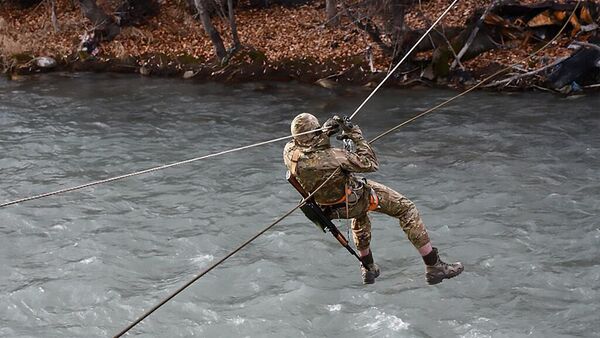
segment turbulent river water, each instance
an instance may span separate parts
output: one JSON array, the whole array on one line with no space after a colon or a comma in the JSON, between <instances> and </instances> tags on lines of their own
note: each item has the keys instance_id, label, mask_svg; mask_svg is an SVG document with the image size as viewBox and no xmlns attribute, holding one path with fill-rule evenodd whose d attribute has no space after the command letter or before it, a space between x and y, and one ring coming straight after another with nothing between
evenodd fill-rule
<instances>
[{"instance_id":1,"label":"turbulent river water","mask_svg":"<svg viewBox=\"0 0 600 338\"><path fill-rule=\"evenodd\" d=\"M330 235L321 233L298 211L191 286L130 331L131 336L158 337L600 337L600 96L562 98L553 95L475 93L412 123L373 144L381 163L379 172L367 175L400 191L416 203L443 258L464 262L464 274L433 287L425 284L423 263L393 219L374 214L372 251L383 272L375 285L362 286L358 264ZM143 313L294 206L300 197L285 180L281 155L284 141L82 190L0 208L0 337L104 337L116 334ZM82 74L54 74L0 83L0 203L287 135L290 121L298 112L311 111L324 121L332 113L351 114L369 92L359 88L333 91L295 84L250 84L230 86L192 83L181 80ZM455 94L446 90L389 90L381 91L354 119L369 139ZM336 224L346 233L346 222Z\"/></svg>"}]
</instances>

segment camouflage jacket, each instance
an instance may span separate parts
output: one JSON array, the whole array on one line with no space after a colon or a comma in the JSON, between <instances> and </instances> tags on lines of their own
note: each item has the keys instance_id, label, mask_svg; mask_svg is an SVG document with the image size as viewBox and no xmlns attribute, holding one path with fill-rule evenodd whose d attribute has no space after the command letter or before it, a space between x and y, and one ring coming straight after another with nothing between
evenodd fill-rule
<instances>
[{"instance_id":1,"label":"camouflage jacket","mask_svg":"<svg viewBox=\"0 0 600 338\"><path fill-rule=\"evenodd\" d=\"M358 126L354 126L351 132L347 134L356 146L356 152L350 152L343 149L331 147L328 139L318 144L307 147L298 144L294 141L287 142L283 154L285 165L296 177L305 190L312 192L324 182L337 168L341 167L341 172L334 177L314 195L315 201L320 204L331 204L340 200L344 195L344 189L347 183L351 186L356 186L356 179L352 173L373 172L378 169L378 161L371 147L364 138ZM299 151L295 174L292 168L292 158L295 151Z\"/></svg>"}]
</instances>

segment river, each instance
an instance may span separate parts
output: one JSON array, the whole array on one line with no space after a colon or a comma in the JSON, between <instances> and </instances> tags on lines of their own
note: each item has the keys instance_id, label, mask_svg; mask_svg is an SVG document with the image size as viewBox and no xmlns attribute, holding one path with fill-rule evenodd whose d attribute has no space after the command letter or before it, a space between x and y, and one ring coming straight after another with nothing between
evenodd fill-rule
<instances>
[{"instance_id":1,"label":"river","mask_svg":"<svg viewBox=\"0 0 600 338\"><path fill-rule=\"evenodd\" d=\"M330 235L321 233L297 211L184 291L129 332L139 337L600 337L600 96L594 95L567 98L539 93L500 94L475 92L386 136L373 145L381 163L379 172L367 175L398 190L417 203L434 244L447 261L461 260L465 266L464 274L435 286L426 285L422 261L393 219L373 214L373 253L383 272L375 285L362 286L358 264ZM0 208L0 337L110 337L294 206L300 197L286 181L281 157L283 141L76 191ZM370 92L359 87L334 91L299 84L259 83L238 85L200 84L179 80L91 74L51 74L0 83L0 203L288 135L290 120L301 111L313 112L323 121L333 113L350 114ZM369 139L455 94L450 91L423 89L402 90L386 89L377 94L354 119ZM346 233L346 222L335 223Z\"/></svg>"}]
</instances>

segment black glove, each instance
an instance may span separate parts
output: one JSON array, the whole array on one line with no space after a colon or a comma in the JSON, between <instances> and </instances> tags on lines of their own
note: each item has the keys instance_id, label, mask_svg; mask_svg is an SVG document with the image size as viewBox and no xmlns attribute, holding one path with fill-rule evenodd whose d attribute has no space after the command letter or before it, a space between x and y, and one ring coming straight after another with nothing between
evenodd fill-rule
<instances>
[{"instance_id":1,"label":"black glove","mask_svg":"<svg viewBox=\"0 0 600 338\"><path fill-rule=\"evenodd\" d=\"M336 116L333 117L328 119L322 126L322 127L327 135L330 136L337 134L340 130L340 124L339 122L336 118Z\"/></svg>"},{"instance_id":2,"label":"black glove","mask_svg":"<svg viewBox=\"0 0 600 338\"><path fill-rule=\"evenodd\" d=\"M342 133L338 135L336 135L336 139L342 141L347 139L351 139L350 138L347 133Z\"/></svg>"},{"instance_id":3,"label":"black glove","mask_svg":"<svg viewBox=\"0 0 600 338\"><path fill-rule=\"evenodd\" d=\"M354 126L350 120L351 119L347 116L340 117L336 115L332 117L340 126L344 132L350 132Z\"/></svg>"}]
</instances>

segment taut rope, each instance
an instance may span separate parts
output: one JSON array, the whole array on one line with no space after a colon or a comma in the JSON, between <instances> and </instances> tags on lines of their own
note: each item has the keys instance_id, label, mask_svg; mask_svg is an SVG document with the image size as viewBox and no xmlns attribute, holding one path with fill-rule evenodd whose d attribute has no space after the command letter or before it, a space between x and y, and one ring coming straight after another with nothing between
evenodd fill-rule
<instances>
[{"instance_id":1,"label":"taut rope","mask_svg":"<svg viewBox=\"0 0 600 338\"><path fill-rule=\"evenodd\" d=\"M217 266L249 244L257 238L280 222L304 204L306 200L310 198L326 184L341 168L338 168L318 187L310 195L289 211L255 235L224 257L191 280L144 314L116 335L114 337L120 337L167 302ZM369 141L370 145L379 139L423 116L439 108L468 93L511 67L510 66L497 72L486 78L476 85L461 93L443 102L424 112L419 114L388 130ZM548 46L560 36L575 13L582 0L578 0L577 4L573 11L562 27L553 39L536 51L527 56L524 60L527 60ZM371 96L362 104L364 104Z\"/></svg>"},{"instance_id":2,"label":"taut rope","mask_svg":"<svg viewBox=\"0 0 600 338\"><path fill-rule=\"evenodd\" d=\"M241 250L257 238L287 217L302 205L317 192L339 172L342 168L337 168L327 179L297 205L242 244L188 282L153 307L117 334L115 338L120 337L125 334L131 329L159 308L184 290L198 280L207 273L221 264L233 255ZM455 0L423 35L404 57L382 81L364 101L354 113L352 117L358 112L406 58L427 35L433 28L448 12L458 0ZM269 141L261 142L264 144L274 142L292 137L292 136L285 137ZM308 134L315 131L310 131L298 135ZM163 167L158 167L153 171L158 170ZM250 148L250 146L246 146L244 149ZM129 176L123 174L124 178ZM192 160L184 161L186 163Z\"/></svg>"}]
</instances>

